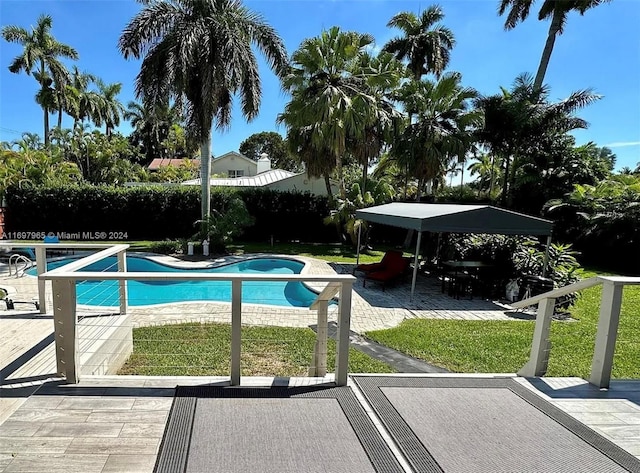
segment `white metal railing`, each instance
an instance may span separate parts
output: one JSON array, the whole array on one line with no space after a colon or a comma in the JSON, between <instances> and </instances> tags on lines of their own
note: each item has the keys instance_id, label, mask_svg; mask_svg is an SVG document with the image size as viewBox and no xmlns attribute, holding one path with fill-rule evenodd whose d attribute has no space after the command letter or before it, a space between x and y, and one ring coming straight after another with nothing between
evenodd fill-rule
<instances>
[{"instance_id":1,"label":"white metal railing","mask_svg":"<svg viewBox=\"0 0 640 473\"><path fill-rule=\"evenodd\" d=\"M546 373L551 347L549 336L552 317L554 312L556 298L566 295L591 287L602 284L603 287L596 338L589 382L601 388L609 388L615 348L624 286L629 285L640 285L640 277L602 276L596 276L538 295L510 304L515 308L522 308L533 305L538 303L536 322L529 361L525 365L517 374L524 376L542 376Z\"/></svg>"},{"instance_id":2,"label":"white metal railing","mask_svg":"<svg viewBox=\"0 0 640 473\"><path fill-rule=\"evenodd\" d=\"M240 385L242 302L242 284L246 281L270 282L274 281L328 283L309 309L318 311L318 330L312 365L308 373L318 376L326 375L327 339L327 315L329 302L339 293L335 380L336 385L346 385L347 380L352 289L355 278L351 275L326 275L223 273L128 272L126 266L126 250L129 245L114 245L106 249L50 271L38 271L39 290L46 281L51 281L53 297L57 368L59 374L65 376L68 382L78 382L80 375L80 364L78 340L78 321L76 303L78 281L119 281L120 314L127 314L126 281L230 281L232 286L231 309L231 327L230 380L232 385ZM79 271L84 267L114 254L118 257L118 272Z\"/></svg>"},{"instance_id":3,"label":"white metal railing","mask_svg":"<svg viewBox=\"0 0 640 473\"><path fill-rule=\"evenodd\" d=\"M19 248L31 248L35 249L37 274L40 275L47 271L47 249L64 250L74 249L89 250L101 249L113 247L113 244L105 243L37 243L4 240L0 240L0 246L8 249ZM45 281L38 279L38 290L40 313L44 314L47 312L46 295L46 290ZM128 248L130 245L123 245Z\"/></svg>"}]
</instances>

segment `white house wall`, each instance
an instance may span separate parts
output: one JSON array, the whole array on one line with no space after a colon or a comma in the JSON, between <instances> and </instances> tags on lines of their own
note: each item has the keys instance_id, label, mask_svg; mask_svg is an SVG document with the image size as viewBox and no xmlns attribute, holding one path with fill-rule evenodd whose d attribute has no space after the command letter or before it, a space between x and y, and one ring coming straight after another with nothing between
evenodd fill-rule
<instances>
[{"instance_id":1,"label":"white house wall","mask_svg":"<svg viewBox=\"0 0 640 473\"><path fill-rule=\"evenodd\" d=\"M211 175L215 174L219 175L228 176L228 172L231 170L240 170L244 171L244 176L253 176L257 174L257 163L249 159L237 154L227 154L217 158L213 159L212 162Z\"/></svg>"}]
</instances>

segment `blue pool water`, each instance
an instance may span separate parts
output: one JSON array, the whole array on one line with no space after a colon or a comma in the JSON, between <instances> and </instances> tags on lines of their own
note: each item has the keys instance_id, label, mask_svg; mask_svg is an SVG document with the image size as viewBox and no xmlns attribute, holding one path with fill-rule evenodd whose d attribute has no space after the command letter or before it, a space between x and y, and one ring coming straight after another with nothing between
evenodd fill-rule
<instances>
[{"instance_id":1,"label":"blue pool water","mask_svg":"<svg viewBox=\"0 0 640 473\"><path fill-rule=\"evenodd\" d=\"M127 281L129 305L135 306L190 301L231 301L231 281L165 281ZM162 264L144 257L127 255L127 271L133 272L217 273L299 274L305 264L300 262L281 258L257 258L218 267L205 269L183 269ZM242 302L294 307L309 307L318 295L299 282L287 282L271 281L267 282L245 281L242 285ZM118 281L79 281L77 285L77 303L85 305L106 306L119 306ZM80 271L117 271L117 258L113 256L87 266ZM77 260L77 256L48 262L47 269L51 270ZM29 274L36 275L35 269L31 269Z\"/></svg>"}]
</instances>

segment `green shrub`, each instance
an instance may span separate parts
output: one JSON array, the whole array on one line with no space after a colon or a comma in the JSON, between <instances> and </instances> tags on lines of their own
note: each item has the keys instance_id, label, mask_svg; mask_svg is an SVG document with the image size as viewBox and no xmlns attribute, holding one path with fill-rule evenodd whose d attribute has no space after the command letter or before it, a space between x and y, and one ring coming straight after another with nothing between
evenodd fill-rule
<instances>
[{"instance_id":1,"label":"green shrub","mask_svg":"<svg viewBox=\"0 0 640 473\"><path fill-rule=\"evenodd\" d=\"M170 255L182 252L184 246L182 241L178 240L165 240L161 241L154 242L149 245L149 251L155 253Z\"/></svg>"},{"instance_id":2,"label":"green shrub","mask_svg":"<svg viewBox=\"0 0 640 473\"><path fill-rule=\"evenodd\" d=\"M12 187L7 192L7 209L5 231L12 232L62 233L61 239L92 239L83 237L82 233L95 235L105 231L108 240L113 235L122 236L128 240L155 240L187 238L194 234L194 222L201 218L200 188L196 186L164 186L115 187L84 185L70 186L27 188ZM253 224L245 229L244 238L248 241L291 240L322 242L336 241L337 237L335 230L324 225L323 220L329 213L328 198L307 193L254 189L213 188L211 194L211 209L218 211L227 208L232 196L238 196L243 200L249 213L253 219ZM65 235L79 233L81 237Z\"/></svg>"}]
</instances>

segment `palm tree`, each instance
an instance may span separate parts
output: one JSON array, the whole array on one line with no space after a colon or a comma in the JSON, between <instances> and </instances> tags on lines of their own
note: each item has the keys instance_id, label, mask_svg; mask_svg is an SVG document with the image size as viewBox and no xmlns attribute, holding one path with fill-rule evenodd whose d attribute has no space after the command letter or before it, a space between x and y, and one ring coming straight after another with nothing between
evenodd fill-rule
<instances>
[{"instance_id":1,"label":"palm tree","mask_svg":"<svg viewBox=\"0 0 640 473\"><path fill-rule=\"evenodd\" d=\"M98 80L97 83L101 100L102 115L106 128L105 132L107 136L111 136L113 129L120 124L121 114L124 114L125 109L121 102L117 99L117 95L121 92L122 84L120 83L105 84L102 80Z\"/></svg>"},{"instance_id":2,"label":"palm tree","mask_svg":"<svg viewBox=\"0 0 640 473\"><path fill-rule=\"evenodd\" d=\"M603 3L609 2L612 0L543 0L541 7L538 13L538 20L545 20L551 18L547 39L545 44L534 82L534 89L541 89L557 35L562 34L570 11L576 11L583 15L586 11ZM503 15L509 9L505 23L505 29L510 30L526 19L535 0L500 0L499 9L499 15Z\"/></svg>"},{"instance_id":3,"label":"palm tree","mask_svg":"<svg viewBox=\"0 0 640 473\"><path fill-rule=\"evenodd\" d=\"M323 178L329 199L333 201L333 190L331 186L330 177L336 167L336 160L331 150L314 143L312 137L316 132L317 125L302 126L298 128L294 125L288 125L288 129L286 141L289 148L292 153L296 154L305 165L305 169L310 178ZM286 109L278 118L279 123L295 123L295 114L291 117L287 116Z\"/></svg>"},{"instance_id":4,"label":"palm tree","mask_svg":"<svg viewBox=\"0 0 640 473\"><path fill-rule=\"evenodd\" d=\"M376 58L366 53L361 56L359 67L365 79L363 91L357 94L354 99L354 104L358 112L365 116L363 127L357 130L353 137L350 137L347 147L357 159L363 168L362 181L362 190L366 189L368 170L372 160L379 158L382 151L386 144L390 144L399 133L403 124L403 114L395 108L393 94L400 84L404 67L390 53L382 52Z\"/></svg>"},{"instance_id":5,"label":"palm tree","mask_svg":"<svg viewBox=\"0 0 640 473\"><path fill-rule=\"evenodd\" d=\"M76 50L69 46L59 42L51 35L52 19L50 15L41 15L31 32L19 26L10 25L2 28L2 37L9 42L17 43L23 46L23 51L15 58L8 68L11 73L19 73L23 70L28 76L32 73L41 86L39 102L43 109L44 115L44 140L45 146L49 146L49 114L52 98L47 89L51 88L53 84L64 84L67 80L69 74L59 58L78 59L78 54Z\"/></svg>"},{"instance_id":6,"label":"palm tree","mask_svg":"<svg viewBox=\"0 0 640 473\"><path fill-rule=\"evenodd\" d=\"M418 85L420 95L426 98L417 112L415 123L410 123L401 137L394 145L392 152L400 166L409 170L410 175L418 179L418 192L415 200L420 200L420 194L425 184L429 186L446 174L447 166L451 158L456 157L461 163L471 147L473 139L472 129L479 124L480 114L469 106L471 101L477 97L477 91L460 85L461 77L460 73L446 73L436 82L426 81L409 83L405 86L413 89Z\"/></svg>"},{"instance_id":7,"label":"palm tree","mask_svg":"<svg viewBox=\"0 0 640 473\"><path fill-rule=\"evenodd\" d=\"M119 40L119 48L124 57L143 58L141 69L136 79L136 94L147 104L169 103L173 98L181 109L185 101L187 131L201 143L202 221L208 219L210 212L210 166L212 125L224 130L230 126L233 95L239 92L242 112L247 121L257 116L261 99L261 84L253 45L262 52L272 70L281 78L287 72L288 62L283 42L274 29L258 14L249 10L238 0L160 0L152 2L144 2L144 7L125 28Z\"/></svg>"},{"instance_id":8,"label":"palm tree","mask_svg":"<svg viewBox=\"0 0 640 473\"><path fill-rule=\"evenodd\" d=\"M483 153L475 156L475 161L469 165L467 169L470 173L471 176L478 175L478 181L480 190L487 190L490 196L492 196L494 187L495 178L499 173L499 160L496 160L495 154Z\"/></svg>"},{"instance_id":9,"label":"palm tree","mask_svg":"<svg viewBox=\"0 0 640 473\"><path fill-rule=\"evenodd\" d=\"M408 69L412 72L414 80L419 80L424 74L434 73L438 78L446 68L450 59L450 51L455 45L454 35L449 29L438 23L445 17L442 9L436 5L432 5L418 16L411 12L402 12L396 15L388 22L387 26L399 28L403 31L404 36L392 39L383 47L383 51L389 52L395 55L398 60L408 60Z\"/></svg>"},{"instance_id":10,"label":"palm tree","mask_svg":"<svg viewBox=\"0 0 640 473\"><path fill-rule=\"evenodd\" d=\"M133 131L129 138L131 143L140 147L148 164L155 158L164 157L164 151L162 143L168 138L171 127L175 124L182 124L183 120L175 106L171 106L167 103L162 104L150 105L141 104L130 100L123 115L124 119L130 121Z\"/></svg>"},{"instance_id":11,"label":"palm tree","mask_svg":"<svg viewBox=\"0 0 640 473\"><path fill-rule=\"evenodd\" d=\"M101 101L100 97L96 92L89 90L89 84L98 82L98 78L92 74L81 72L75 64L71 73L70 83L66 88L66 111L74 120L74 128L88 118L98 122L101 121L100 111Z\"/></svg>"},{"instance_id":12,"label":"palm tree","mask_svg":"<svg viewBox=\"0 0 640 473\"><path fill-rule=\"evenodd\" d=\"M374 41L371 35L348 31L344 32L337 27L333 27L317 37L306 39L293 54L291 72L284 78L284 85L293 98L285 107L285 111L278 118L278 123L284 123L289 129L306 130L311 147L320 152L329 152L334 162L340 188L340 196L343 200L346 196L342 172L342 161L350 139L360 134L371 118L364 113L363 103L366 99L363 93L366 87L366 78L361 72L360 62L366 48Z\"/></svg>"},{"instance_id":13,"label":"palm tree","mask_svg":"<svg viewBox=\"0 0 640 473\"><path fill-rule=\"evenodd\" d=\"M527 156L533 156L541 143L549 144L556 142L565 134L575 129L586 128L589 124L573 114L579 109L592 103L600 98L589 89L574 92L566 99L553 103L548 101L549 89L544 87L536 89L531 75L523 74L517 77L511 90L502 89L501 95L479 98L476 102L477 107L483 111L484 117L483 128L477 132L478 139L490 148L491 152L502 158L504 168L502 198L502 203L507 204L510 198L510 186L514 182L518 167L527 161Z\"/></svg>"}]
</instances>

